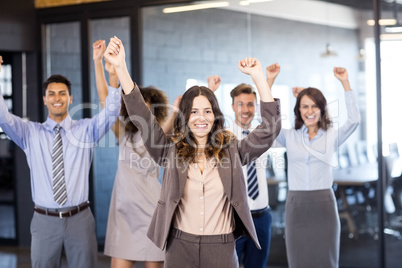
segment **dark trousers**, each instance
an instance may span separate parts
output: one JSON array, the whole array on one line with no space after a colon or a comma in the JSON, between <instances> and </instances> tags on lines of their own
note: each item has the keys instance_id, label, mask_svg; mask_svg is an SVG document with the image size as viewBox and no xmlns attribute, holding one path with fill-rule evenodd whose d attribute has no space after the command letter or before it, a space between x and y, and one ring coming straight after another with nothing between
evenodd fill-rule
<instances>
[{"instance_id":1,"label":"dark trousers","mask_svg":"<svg viewBox=\"0 0 402 268\"><path fill-rule=\"evenodd\" d=\"M166 249L165 256L164 268L238 268L238 263L235 251L235 242L233 234L211 235L195 235L183 232L173 228L169 237Z\"/></svg>"},{"instance_id":2,"label":"dark trousers","mask_svg":"<svg viewBox=\"0 0 402 268\"><path fill-rule=\"evenodd\" d=\"M244 265L244 268L265 268L268 260L269 251L270 247L271 233L271 225L272 219L270 209L267 209L263 214L258 217L253 217L253 220L257 235L258 239L262 249L260 250L256 247L254 243L249 237L243 236L236 240L236 250L239 262L239 263Z\"/></svg>"},{"instance_id":3,"label":"dark trousers","mask_svg":"<svg viewBox=\"0 0 402 268\"><path fill-rule=\"evenodd\" d=\"M69 267L74 268L95 268L97 257L97 244L95 232L95 223L93 215L89 208L73 216L61 219L58 217L43 215L35 212L31 222L31 233L32 237L31 246L31 259L33 268L54 268L61 267L61 260L63 249L65 253Z\"/></svg>"}]
</instances>

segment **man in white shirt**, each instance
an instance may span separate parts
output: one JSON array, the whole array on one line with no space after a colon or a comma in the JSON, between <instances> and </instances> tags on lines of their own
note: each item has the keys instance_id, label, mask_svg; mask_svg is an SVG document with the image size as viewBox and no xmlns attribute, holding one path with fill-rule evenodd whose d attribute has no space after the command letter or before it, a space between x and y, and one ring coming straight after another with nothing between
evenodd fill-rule
<instances>
[{"instance_id":1,"label":"man in white shirt","mask_svg":"<svg viewBox=\"0 0 402 268\"><path fill-rule=\"evenodd\" d=\"M253 242L249 237L243 236L236 240L236 248L239 264L243 264L245 268L265 268L268 258L270 245L271 231L271 214L269 206L268 189L266 178L266 172L268 153L266 152L255 161L257 182L257 186L249 186L251 181L248 175L248 166L243 167L244 176L249 193L248 202L259 241L262 248L261 250L257 249ZM240 84L231 91L232 103L232 108L235 114L235 122L227 129L234 133L239 139L243 139L247 134L253 130L251 123L255 116L256 104L256 94L250 85L246 84ZM215 91L220 85L220 79L218 75L208 77L208 85L211 90Z\"/></svg>"}]
</instances>

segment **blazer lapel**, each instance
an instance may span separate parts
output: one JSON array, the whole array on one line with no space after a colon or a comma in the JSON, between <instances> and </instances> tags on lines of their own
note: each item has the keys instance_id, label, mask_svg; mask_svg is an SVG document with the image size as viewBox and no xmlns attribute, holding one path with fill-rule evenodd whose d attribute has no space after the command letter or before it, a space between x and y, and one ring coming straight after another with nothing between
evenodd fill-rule
<instances>
[{"instance_id":1,"label":"blazer lapel","mask_svg":"<svg viewBox=\"0 0 402 268\"><path fill-rule=\"evenodd\" d=\"M183 195L184 190L187 178L188 172L188 163L177 160L176 162L177 172L178 170L179 181L180 193L179 197L180 199Z\"/></svg>"},{"instance_id":2,"label":"blazer lapel","mask_svg":"<svg viewBox=\"0 0 402 268\"><path fill-rule=\"evenodd\" d=\"M224 157L221 162L223 165L222 167L222 164L218 164L218 171L223 185L224 191L230 201L231 201L232 195L232 167L233 163L231 163L230 154L229 157ZM229 153L230 149L226 151Z\"/></svg>"}]
</instances>

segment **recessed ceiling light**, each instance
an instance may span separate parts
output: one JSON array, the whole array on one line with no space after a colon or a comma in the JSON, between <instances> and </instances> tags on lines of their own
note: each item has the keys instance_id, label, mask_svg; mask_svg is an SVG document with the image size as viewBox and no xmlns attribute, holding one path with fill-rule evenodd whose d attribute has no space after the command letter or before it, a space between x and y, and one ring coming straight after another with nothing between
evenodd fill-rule
<instances>
[{"instance_id":1,"label":"recessed ceiling light","mask_svg":"<svg viewBox=\"0 0 402 268\"><path fill-rule=\"evenodd\" d=\"M397 24L397 20L395 19L381 19L380 18L379 23L381 26L391 25L395 25ZM375 21L373 20L367 20L367 24L370 26L374 26L375 25Z\"/></svg>"},{"instance_id":2,"label":"recessed ceiling light","mask_svg":"<svg viewBox=\"0 0 402 268\"><path fill-rule=\"evenodd\" d=\"M221 1L223 2L211 2L199 4L190 5L173 7L165 8L163 9L163 13L173 13L189 11L205 9L222 7L229 6L229 2L225 1Z\"/></svg>"}]
</instances>

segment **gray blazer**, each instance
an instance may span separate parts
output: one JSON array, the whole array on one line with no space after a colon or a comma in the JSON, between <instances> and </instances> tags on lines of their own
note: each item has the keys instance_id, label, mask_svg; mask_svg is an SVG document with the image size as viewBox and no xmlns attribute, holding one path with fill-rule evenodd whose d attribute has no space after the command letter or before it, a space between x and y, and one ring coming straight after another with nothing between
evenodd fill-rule
<instances>
[{"instance_id":1,"label":"gray blazer","mask_svg":"<svg viewBox=\"0 0 402 268\"><path fill-rule=\"evenodd\" d=\"M152 158L164 168L162 186L160 197L147 233L148 236L154 244L163 250L165 248L176 208L182 197L187 178L188 168L188 163L179 160L176 153L176 146L165 134L144 102L137 85L131 93L123 96L128 113L132 122L141 132L146 147ZM251 238L259 249L261 248L258 241L247 200L246 184L243 175L242 166L257 158L264 152L269 149L281 129L280 110L280 103L277 99L275 102L261 102L261 114L264 121L242 141L235 139L224 149L227 155L218 166L218 171L223 185L224 191L235 213L235 237L246 235Z\"/></svg>"}]
</instances>

